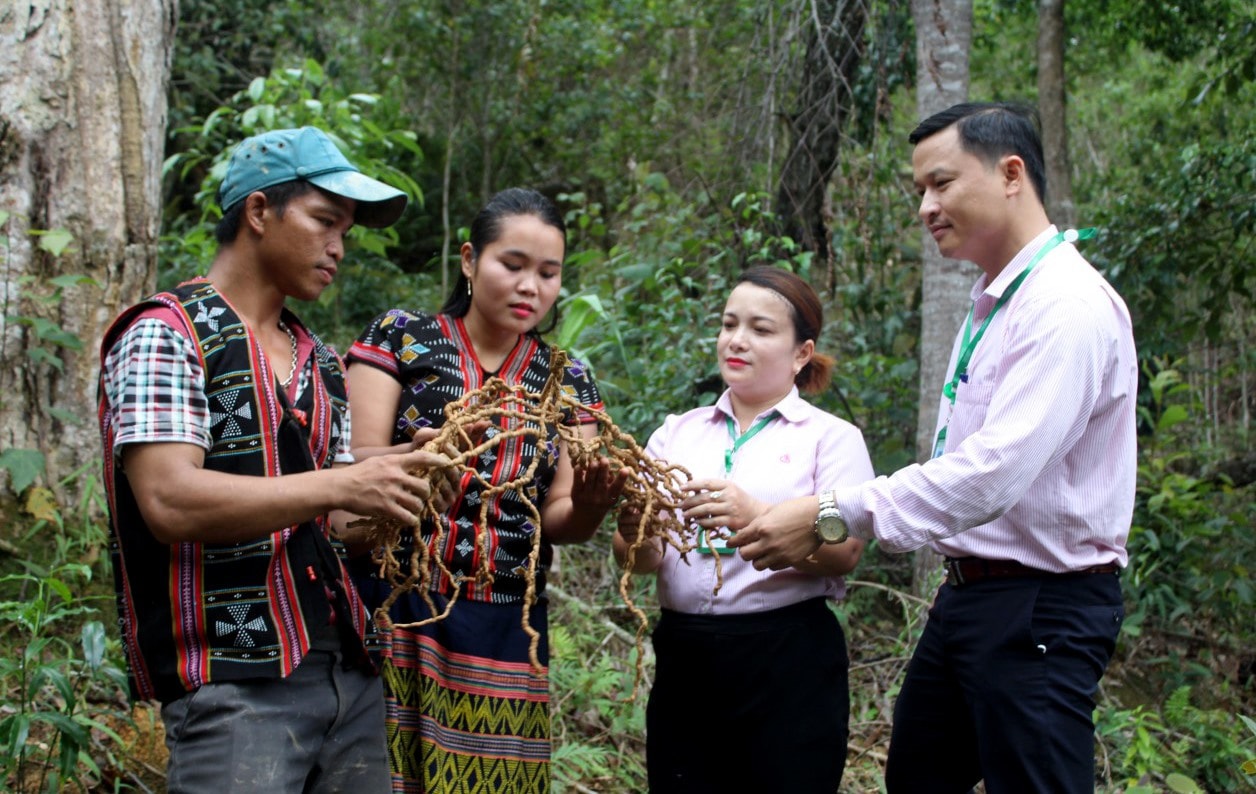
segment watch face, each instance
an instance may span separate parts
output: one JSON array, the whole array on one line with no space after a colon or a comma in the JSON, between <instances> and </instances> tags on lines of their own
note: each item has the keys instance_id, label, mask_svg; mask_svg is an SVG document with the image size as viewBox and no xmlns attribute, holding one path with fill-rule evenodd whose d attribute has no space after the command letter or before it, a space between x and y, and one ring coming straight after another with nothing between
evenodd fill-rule
<instances>
[{"instance_id":1,"label":"watch face","mask_svg":"<svg viewBox=\"0 0 1256 794\"><path fill-rule=\"evenodd\" d=\"M824 516L817 519L815 526L816 533L824 543L833 544L842 542L847 538L848 532L845 522L839 516Z\"/></svg>"}]
</instances>

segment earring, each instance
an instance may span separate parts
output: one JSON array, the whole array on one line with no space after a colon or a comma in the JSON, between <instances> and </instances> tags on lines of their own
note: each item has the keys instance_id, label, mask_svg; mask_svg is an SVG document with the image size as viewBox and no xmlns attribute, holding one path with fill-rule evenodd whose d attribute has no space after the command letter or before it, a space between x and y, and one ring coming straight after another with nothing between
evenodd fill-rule
<instances>
[{"instance_id":1,"label":"earring","mask_svg":"<svg viewBox=\"0 0 1256 794\"><path fill-rule=\"evenodd\" d=\"M470 281L468 278L467 283L467 293L468 297L472 297L472 286Z\"/></svg>"}]
</instances>

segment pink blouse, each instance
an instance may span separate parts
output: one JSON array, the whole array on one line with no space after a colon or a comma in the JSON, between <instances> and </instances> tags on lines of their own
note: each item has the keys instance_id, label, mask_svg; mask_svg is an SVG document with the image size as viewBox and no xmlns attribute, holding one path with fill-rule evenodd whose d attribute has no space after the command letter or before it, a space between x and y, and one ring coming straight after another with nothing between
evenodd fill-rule
<instances>
[{"instance_id":1,"label":"pink blouse","mask_svg":"<svg viewBox=\"0 0 1256 794\"><path fill-rule=\"evenodd\" d=\"M746 492L767 505L836 486L861 483L873 477L872 465L860 430L856 426L809 404L794 390L760 418L776 410L781 415L741 445L733 456L731 474L725 474L725 454L733 445L725 418L733 416L730 396L726 390L715 406L694 409L682 415L670 415L649 440L647 454L686 467L695 479L730 479ZM737 554L720 555L724 581L718 595L713 594L717 579L713 555L691 551L686 565L669 546L657 572L659 600L663 607L691 614L731 614L757 612L782 607L815 597L841 598L845 591L842 577L819 577L794 570L757 571Z\"/></svg>"}]
</instances>

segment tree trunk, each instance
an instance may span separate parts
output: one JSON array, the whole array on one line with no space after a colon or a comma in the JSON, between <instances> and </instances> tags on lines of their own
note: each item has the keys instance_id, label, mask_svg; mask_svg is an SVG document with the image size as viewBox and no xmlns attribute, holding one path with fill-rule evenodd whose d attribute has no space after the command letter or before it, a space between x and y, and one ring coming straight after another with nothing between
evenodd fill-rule
<instances>
[{"instance_id":1,"label":"tree trunk","mask_svg":"<svg viewBox=\"0 0 1256 794\"><path fill-rule=\"evenodd\" d=\"M34 0L12 4L0 14L0 189L0 213L4 213L0 313L0 449L40 451L46 459L45 484L56 488L57 481L100 457L95 400L99 343L105 327L119 308L139 298L155 285L161 200L161 170L166 123L166 96L178 0ZM70 244L58 253L57 239L68 239ZM78 493L77 481L67 491Z\"/></svg>"},{"instance_id":2,"label":"tree trunk","mask_svg":"<svg viewBox=\"0 0 1256 794\"><path fill-rule=\"evenodd\" d=\"M852 91L863 53L864 28L867 20L867 9L864 0L812 0L804 20L807 37L796 110L788 116L790 150L783 163L776 203L776 211L784 234L815 254L816 265L823 267L827 278L831 267L832 255L829 230L828 185L837 163L843 123L852 106Z\"/></svg>"},{"instance_id":3,"label":"tree trunk","mask_svg":"<svg viewBox=\"0 0 1256 794\"><path fill-rule=\"evenodd\" d=\"M922 229L923 248L920 362L920 404L917 433L917 449L920 460L927 459L933 449L941 388L947 374L945 370L956 331L968 310L970 289L981 271L972 263L943 258L931 237ZM921 120L954 104L967 100L972 22L972 0L911 0L917 43L917 109ZM937 555L926 547L915 553L913 587L917 595L924 596L934 580L940 563Z\"/></svg>"},{"instance_id":4,"label":"tree trunk","mask_svg":"<svg viewBox=\"0 0 1256 794\"><path fill-rule=\"evenodd\" d=\"M1076 214L1073 202L1066 114L1066 89L1064 63L1065 40L1064 17L1065 0L1038 0L1037 77L1038 106L1042 127L1047 189L1047 196L1042 197L1051 220L1061 228L1072 227L1076 224Z\"/></svg>"}]
</instances>

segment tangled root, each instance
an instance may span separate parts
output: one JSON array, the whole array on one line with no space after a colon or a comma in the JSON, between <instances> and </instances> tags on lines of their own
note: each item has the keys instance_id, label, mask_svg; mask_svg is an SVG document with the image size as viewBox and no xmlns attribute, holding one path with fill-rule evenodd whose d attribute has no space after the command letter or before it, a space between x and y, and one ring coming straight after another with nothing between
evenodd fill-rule
<instances>
[{"instance_id":1,"label":"tangled root","mask_svg":"<svg viewBox=\"0 0 1256 794\"><path fill-rule=\"evenodd\" d=\"M619 581L620 596L636 621L636 672L631 701L644 677L644 641L649 618L630 596L631 573L638 551L656 538L662 539L664 553L669 545L687 562L687 553L696 548L701 527L681 520L680 506L690 474L684 467L650 458L631 435L619 429L605 412L587 407L562 388L562 375L570 361L565 352L554 348L549 375L540 392L533 392L495 377L445 407L445 423L423 449L445 455L451 462L438 471L421 471L425 476L450 478L456 482L469 473L482 489L475 539L479 561L473 573L455 575L432 549L443 549L447 533L434 502L434 487L416 526L387 518L363 518L351 525L364 527L375 551L380 577L391 586L391 592L374 614L380 628L418 628L448 617L465 583L483 585L493 582L486 527L492 496L513 490L533 521L532 545L523 574L526 584L520 625L530 638L529 657L535 672L542 669L538 656L540 636L527 619L536 600L536 577L541 549L541 520L534 477L542 453L554 464L560 451L548 438L555 429L577 469L601 457L609 459L612 471L626 473L626 482L616 509L639 517L636 536L627 549L627 561ZM495 484L484 479L475 464L481 455L511 438L529 437L541 452L517 478ZM398 599L411 592L418 593L429 608L430 617L420 621L394 625L388 611ZM562 424L565 410L596 419L598 435L586 439L577 427ZM451 582L451 595L444 608L439 610L432 596L432 577L439 574ZM407 565L396 557L405 537L413 540ZM490 438L475 438L485 421L500 429ZM722 584L722 567L719 555L714 555L717 575L716 593ZM420 526L430 527L430 535L424 539Z\"/></svg>"}]
</instances>

